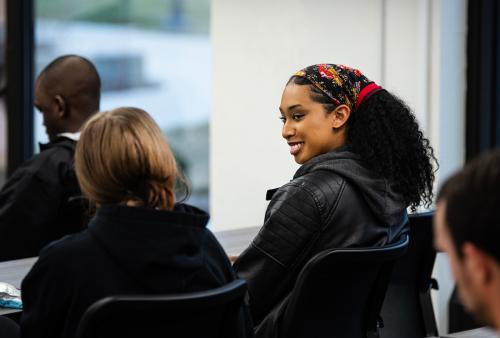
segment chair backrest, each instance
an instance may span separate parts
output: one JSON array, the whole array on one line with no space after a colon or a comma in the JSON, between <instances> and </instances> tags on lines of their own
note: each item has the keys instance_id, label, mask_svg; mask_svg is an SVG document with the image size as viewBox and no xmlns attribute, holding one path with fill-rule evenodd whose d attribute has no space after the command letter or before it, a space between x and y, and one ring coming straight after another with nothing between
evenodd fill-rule
<instances>
[{"instance_id":1,"label":"chair backrest","mask_svg":"<svg viewBox=\"0 0 500 338\"><path fill-rule=\"evenodd\" d=\"M433 245L432 222L434 211L409 215L410 229L410 243L407 253L395 264L392 277L382 309L382 317L384 321L384 326L380 331L380 337L385 338L418 338L434 336L438 336L438 332L430 295L431 288L433 284L431 276L436 256L436 252Z\"/></svg>"},{"instance_id":2,"label":"chair backrest","mask_svg":"<svg viewBox=\"0 0 500 338\"><path fill-rule=\"evenodd\" d=\"M231 283L221 287L206 291L182 294L166 295L128 295L107 297L98 301L88 308L80 322L76 334L76 338L134 337L235 337L238 330L238 319L242 310L243 300L246 290L246 282L242 280L236 280Z\"/></svg>"},{"instance_id":3,"label":"chair backrest","mask_svg":"<svg viewBox=\"0 0 500 338\"><path fill-rule=\"evenodd\" d=\"M317 338L326 337L359 338L377 337L377 322L387 286L389 282L393 263L404 253L409 242L407 235L403 235L398 242L384 247L335 249L323 251L312 258L304 267L300 273L290 296L279 329L280 337L292 338L313 337Z\"/></svg>"}]
</instances>

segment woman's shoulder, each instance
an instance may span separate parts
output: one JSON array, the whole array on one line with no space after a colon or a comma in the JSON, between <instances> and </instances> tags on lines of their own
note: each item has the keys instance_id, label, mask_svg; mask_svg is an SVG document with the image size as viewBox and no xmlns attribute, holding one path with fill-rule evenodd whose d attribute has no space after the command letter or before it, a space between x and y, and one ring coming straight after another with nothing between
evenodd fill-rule
<instances>
[{"instance_id":1,"label":"woman's shoulder","mask_svg":"<svg viewBox=\"0 0 500 338\"><path fill-rule=\"evenodd\" d=\"M337 196L341 190L345 180L342 176L334 172L323 170L316 170L295 178L278 189L275 195L279 196L292 193L304 196L308 195L316 199L321 199L326 198L330 199Z\"/></svg>"},{"instance_id":2,"label":"woman's shoulder","mask_svg":"<svg viewBox=\"0 0 500 338\"><path fill-rule=\"evenodd\" d=\"M325 170L315 170L307 173L295 178L291 181L289 183L308 187L312 187L326 185L332 185L332 184L337 186L341 184L345 179L342 175L333 171Z\"/></svg>"},{"instance_id":3,"label":"woman's shoulder","mask_svg":"<svg viewBox=\"0 0 500 338\"><path fill-rule=\"evenodd\" d=\"M300 214L306 215L310 218L312 214L319 223L336 204L341 195L344 184L344 179L340 176L330 172L315 171L296 178L276 190L272 196L271 201L266 212L267 219L274 214L289 214L294 212L294 210L300 210Z\"/></svg>"}]
</instances>

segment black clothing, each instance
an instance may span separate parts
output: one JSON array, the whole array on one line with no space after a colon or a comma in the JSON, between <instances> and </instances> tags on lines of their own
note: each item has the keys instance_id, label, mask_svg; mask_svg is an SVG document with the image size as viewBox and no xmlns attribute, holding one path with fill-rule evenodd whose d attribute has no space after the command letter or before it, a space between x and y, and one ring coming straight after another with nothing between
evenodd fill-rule
<instances>
[{"instance_id":1,"label":"black clothing","mask_svg":"<svg viewBox=\"0 0 500 338\"><path fill-rule=\"evenodd\" d=\"M448 300L448 332L451 333L470 330L478 328L482 326L480 322L471 314L467 310L464 306L460 298L456 284Z\"/></svg>"},{"instance_id":2,"label":"black clothing","mask_svg":"<svg viewBox=\"0 0 500 338\"><path fill-rule=\"evenodd\" d=\"M26 162L15 171L5 184L0 192L0 237L2 241L0 248L0 261L37 256L41 248L50 242L68 234L80 231L84 226L83 214L84 215L81 193L74 170L73 160L76 142L64 137L59 137L54 141L45 145L41 145L41 152Z\"/></svg>"},{"instance_id":3,"label":"black clothing","mask_svg":"<svg viewBox=\"0 0 500 338\"><path fill-rule=\"evenodd\" d=\"M119 294L161 294L193 292L215 288L231 282L235 276L225 253L211 232L205 228L208 218L207 214L196 208L180 204L172 211L161 211L139 207L129 207L117 205L106 205L100 208L85 231L64 238L51 244L43 249L37 262L22 283L23 313L21 319L21 337L29 338L40 337L52 338L73 337L80 319L86 309L96 301L107 296ZM239 333L234 333L231 337L246 337L244 331L251 332L251 325L244 321L242 314Z\"/></svg>"},{"instance_id":4,"label":"black clothing","mask_svg":"<svg viewBox=\"0 0 500 338\"><path fill-rule=\"evenodd\" d=\"M18 338L19 336L19 325L13 320L5 316L0 316L0 330L1 334L0 337L5 338Z\"/></svg>"},{"instance_id":5,"label":"black clothing","mask_svg":"<svg viewBox=\"0 0 500 338\"><path fill-rule=\"evenodd\" d=\"M276 336L275 327L279 322L279 317L286 305L286 298L294 284L298 274L307 261L320 251L331 248L371 246L382 246L397 239L407 227L406 207L400 195L391 189L389 182L364 167L358 155L345 149L322 154L312 159L299 168L292 181L278 189L274 194L266 212L264 225L249 247L244 251L233 266L239 277L248 279L248 301L256 329L256 337L272 337Z\"/></svg>"}]
</instances>

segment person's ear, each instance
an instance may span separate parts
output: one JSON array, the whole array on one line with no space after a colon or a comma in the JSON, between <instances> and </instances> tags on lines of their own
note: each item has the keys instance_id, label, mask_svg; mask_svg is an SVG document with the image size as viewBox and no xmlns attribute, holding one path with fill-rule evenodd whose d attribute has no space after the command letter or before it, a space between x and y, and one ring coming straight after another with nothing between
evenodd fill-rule
<instances>
[{"instance_id":1,"label":"person's ear","mask_svg":"<svg viewBox=\"0 0 500 338\"><path fill-rule=\"evenodd\" d=\"M332 128L334 129L338 129L343 127L346 123L350 115L351 111L351 109L346 105L343 104L338 106L330 113L331 115Z\"/></svg>"},{"instance_id":2,"label":"person's ear","mask_svg":"<svg viewBox=\"0 0 500 338\"><path fill-rule=\"evenodd\" d=\"M54 103L56 110L55 110L59 118L63 118L67 116L66 102L65 102L64 98L60 95L56 95L54 98Z\"/></svg>"},{"instance_id":3,"label":"person's ear","mask_svg":"<svg viewBox=\"0 0 500 338\"><path fill-rule=\"evenodd\" d=\"M465 242L462 247L462 251L464 256L465 267L469 272L469 273L475 280L477 284L475 285L483 285L491 283L493 276L493 270L491 264L491 258L484 252L478 248L473 244L469 242Z\"/></svg>"}]
</instances>

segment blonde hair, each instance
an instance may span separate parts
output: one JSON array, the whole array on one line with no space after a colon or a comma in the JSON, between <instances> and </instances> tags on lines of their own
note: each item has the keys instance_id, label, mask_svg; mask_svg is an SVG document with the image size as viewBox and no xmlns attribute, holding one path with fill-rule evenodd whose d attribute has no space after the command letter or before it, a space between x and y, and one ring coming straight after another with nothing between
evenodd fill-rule
<instances>
[{"instance_id":1,"label":"blonde hair","mask_svg":"<svg viewBox=\"0 0 500 338\"><path fill-rule=\"evenodd\" d=\"M176 162L168 144L157 124L144 110L130 107L122 107L110 111L100 112L88 120L84 127L77 145L75 155L75 167L78 180L82 191L90 201L99 205L109 203L125 203L167 210L171 210L175 202L174 187L178 173Z\"/></svg>"}]
</instances>

